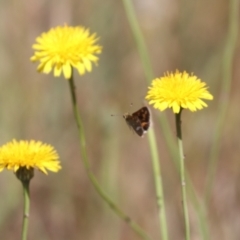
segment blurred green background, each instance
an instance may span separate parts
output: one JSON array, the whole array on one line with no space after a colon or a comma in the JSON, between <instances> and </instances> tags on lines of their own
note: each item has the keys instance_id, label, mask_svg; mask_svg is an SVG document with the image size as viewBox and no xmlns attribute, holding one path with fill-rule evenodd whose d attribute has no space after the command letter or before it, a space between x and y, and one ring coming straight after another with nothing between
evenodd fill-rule
<instances>
[{"instance_id":1,"label":"blurred green background","mask_svg":"<svg viewBox=\"0 0 240 240\"><path fill-rule=\"evenodd\" d=\"M98 0L70 1L59 0L51 1L10 1L0 1L0 13L2 20L0 24L1 43L0 48L0 99L1 115L0 119L1 145L13 139L39 140L53 145L59 153L63 169L58 174L50 173L46 176L36 171L31 184L31 207L29 233L29 240L134 240L140 239L130 228L115 215L96 193L87 177L80 157L78 133L73 115L68 82L63 77L54 78L52 74L47 75L36 73L37 64L31 63L29 59L33 54L31 47L37 36L55 26L66 24L75 26L82 25L97 33L100 38L99 43L103 48L98 67L94 67L92 72L81 77L75 72L79 108L82 115L87 141L88 152L93 171L111 197L144 229L155 239L160 239L159 227L151 161L147 137L141 138L129 130L122 117L111 117L111 114L122 114L126 112L133 112L142 106L148 86L134 39L124 8L122 1ZM226 99L222 97L223 57L228 29L229 11L229 1L225 0L168 1L154 0L134 0L133 4L149 53L155 77L161 77L166 71L185 70L196 75L209 86L209 90L214 96L214 101L207 102L209 107L195 113L184 110L182 120L186 165L192 179L196 192L203 198L209 160L219 109ZM227 114L223 128L216 176L207 215L210 239L239 239L240 233L240 181L239 87L239 40L232 67L232 85ZM179 177L169 153L158 122L159 115L166 114L175 135L174 116L169 109L164 114L152 109L154 128L157 136L163 179L166 208L170 239L183 239L184 231L181 203L181 193ZM20 239L23 201L21 184L12 173L5 170L0 175L0 233L3 240ZM189 200L189 210L192 239L197 240L201 237L194 208Z\"/></svg>"}]
</instances>

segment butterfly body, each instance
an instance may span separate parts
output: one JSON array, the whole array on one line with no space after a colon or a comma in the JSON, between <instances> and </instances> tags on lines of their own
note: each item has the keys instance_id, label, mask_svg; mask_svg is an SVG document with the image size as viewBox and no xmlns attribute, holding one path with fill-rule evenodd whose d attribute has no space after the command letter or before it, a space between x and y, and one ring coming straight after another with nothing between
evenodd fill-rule
<instances>
[{"instance_id":1,"label":"butterfly body","mask_svg":"<svg viewBox=\"0 0 240 240\"><path fill-rule=\"evenodd\" d=\"M150 126L150 112L148 108L146 107L142 107L142 108L135 112L131 114L124 114L123 117L126 121L130 128L131 127L139 136L143 136L143 134L147 132Z\"/></svg>"}]
</instances>

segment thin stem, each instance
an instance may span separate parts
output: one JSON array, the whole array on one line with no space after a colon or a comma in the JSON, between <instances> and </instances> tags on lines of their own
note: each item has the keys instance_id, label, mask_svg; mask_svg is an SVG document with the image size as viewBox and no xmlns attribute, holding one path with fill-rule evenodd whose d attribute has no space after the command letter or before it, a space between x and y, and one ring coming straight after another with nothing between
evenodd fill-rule
<instances>
[{"instance_id":1,"label":"thin stem","mask_svg":"<svg viewBox=\"0 0 240 240\"><path fill-rule=\"evenodd\" d=\"M163 186L162 179L160 163L154 131L151 129L148 134L148 139L150 148L152 164L153 168L153 174L155 185L155 189L158 208L158 213L161 232L162 240L168 240L168 235L166 215L164 200ZM127 16L136 41L137 46L140 57L144 70L145 75L148 82L153 79L153 74L149 57L148 56L147 49L137 20L134 11L132 4L130 0L123 0L123 4L124 4ZM170 132L168 122L163 120L167 118L164 116L162 116L160 121L162 126L166 124L168 126L164 126L163 129L168 129L165 132L168 130L168 134Z\"/></svg>"},{"instance_id":2,"label":"thin stem","mask_svg":"<svg viewBox=\"0 0 240 240\"><path fill-rule=\"evenodd\" d=\"M159 216L161 232L162 240L167 240L168 238L167 226L166 217L165 206L164 201L163 188L161 171L158 153L157 149L157 145L155 139L155 134L153 130L154 129L150 129L148 136L151 154L152 163L153 169L156 195L158 210L158 216Z\"/></svg>"},{"instance_id":3,"label":"thin stem","mask_svg":"<svg viewBox=\"0 0 240 240\"><path fill-rule=\"evenodd\" d=\"M222 134L227 114L227 111L229 103L229 99L231 87L233 62L236 49L239 29L239 8L240 0L229 0L229 25L227 39L223 59L222 67L223 71L222 84L222 93L221 91L219 110L217 120L214 136L213 143L211 150L207 177L205 191L205 201L206 207L209 203L210 199L216 172L219 156L220 145L222 138Z\"/></svg>"},{"instance_id":4,"label":"thin stem","mask_svg":"<svg viewBox=\"0 0 240 240\"><path fill-rule=\"evenodd\" d=\"M140 57L143 67L146 79L149 82L154 78L150 60L148 54L146 45L139 25L134 10L131 0L123 0L123 2L128 20L134 36ZM208 227L206 215L200 202L196 192L190 178L186 171L186 180L188 184L187 188L190 198L190 199L193 204L196 211L202 236L205 240L209 238ZM178 171L180 172L178 160L178 151L176 151L175 142L167 119L165 115L161 113L159 120L164 138L167 144L168 149L171 156L176 166ZM150 148L155 149L151 145L153 141L150 139L153 138L149 136ZM151 162L156 162L153 158ZM155 154L152 152L152 157ZM159 191L156 191L157 196ZM155 174L155 180L157 178Z\"/></svg>"},{"instance_id":5,"label":"thin stem","mask_svg":"<svg viewBox=\"0 0 240 240\"><path fill-rule=\"evenodd\" d=\"M123 2L128 19L132 31L135 39L139 54L140 54L140 58L142 62L142 65L144 69L145 76L149 83L153 78L153 73L150 60L148 54L147 48L140 28L135 14L133 6L131 0L123 0Z\"/></svg>"},{"instance_id":6,"label":"thin stem","mask_svg":"<svg viewBox=\"0 0 240 240\"><path fill-rule=\"evenodd\" d=\"M182 193L182 200L184 217L185 229L185 238L186 240L190 240L190 229L188 212L187 203L186 185L185 176L184 155L183 150L182 136L181 125L181 111L182 113L181 109L180 112L176 114L175 113L176 126L177 136L179 152L180 170L181 185Z\"/></svg>"},{"instance_id":7,"label":"thin stem","mask_svg":"<svg viewBox=\"0 0 240 240\"><path fill-rule=\"evenodd\" d=\"M206 210L204 205L194 188L193 184L189 175L187 171L187 169L185 169L185 173L186 185L187 194L196 211L199 224L200 231L202 236L202 239L207 240L209 239L209 235L208 222L206 215ZM171 148L170 155L173 160L173 162L180 176L180 170L179 153L177 144L173 144L175 145L171 145Z\"/></svg>"},{"instance_id":8,"label":"thin stem","mask_svg":"<svg viewBox=\"0 0 240 240\"><path fill-rule=\"evenodd\" d=\"M27 240L28 227L29 221L30 202L29 189L29 180L25 181L22 181L24 197L24 213L23 217L22 232L22 240Z\"/></svg>"},{"instance_id":9,"label":"thin stem","mask_svg":"<svg viewBox=\"0 0 240 240\"><path fill-rule=\"evenodd\" d=\"M82 159L88 176L95 189L100 196L109 206L118 216L130 226L135 233L139 235L142 239L146 240L150 240L151 239L145 231L135 222L116 205L115 203L107 194L101 187L98 181L91 170L87 154L86 147L85 135L84 133L82 121L79 113L76 99L75 88L74 83L73 76L73 74L69 80L69 84L71 93L73 108L75 119L77 124L79 137L80 141L80 146Z\"/></svg>"}]
</instances>

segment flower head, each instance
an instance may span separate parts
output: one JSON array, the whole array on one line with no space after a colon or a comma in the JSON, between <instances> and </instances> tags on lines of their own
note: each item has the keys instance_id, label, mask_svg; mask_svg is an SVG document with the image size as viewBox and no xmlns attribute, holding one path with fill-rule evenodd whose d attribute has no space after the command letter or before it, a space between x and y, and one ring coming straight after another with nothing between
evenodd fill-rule
<instances>
[{"instance_id":1,"label":"flower head","mask_svg":"<svg viewBox=\"0 0 240 240\"><path fill-rule=\"evenodd\" d=\"M206 83L203 82L195 76L193 74L189 75L189 74L185 72L181 73L177 71L174 73L168 73L163 77L154 79L151 86L148 91L146 98L150 104L153 104L153 107L162 111L168 108L172 108L174 113L179 113L181 108L185 109L189 109L190 111L194 111L202 109L203 107L207 107L207 105L202 99L212 100L213 96L207 91Z\"/></svg>"},{"instance_id":2,"label":"flower head","mask_svg":"<svg viewBox=\"0 0 240 240\"><path fill-rule=\"evenodd\" d=\"M54 69L54 76L58 77L63 72L65 78L68 79L72 76L72 68L76 68L81 76L87 71L90 72L92 69L92 63L93 61L96 65L99 58L95 55L101 53L102 47L96 44L98 39L95 34L90 34L89 30L81 26L75 27L63 26L59 26L51 29L47 32L40 35L42 36L37 37L36 42L32 47L36 50L34 55L30 58L32 62L41 61L38 67L38 71L48 74L50 72Z\"/></svg>"},{"instance_id":3,"label":"flower head","mask_svg":"<svg viewBox=\"0 0 240 240\"><path fill-rule=\"evenodd\" d=\"M0 172L5 168L9 170L16 172L21 168L32 169L36 168L46 174L47 174L47 170L55 172L59 171L61 168L59 161L58 162L59 157L57 153L51 145L44 144L39 141L20 141L12 140L12 141L0 147Z\"/></svg>"}]
</instances>

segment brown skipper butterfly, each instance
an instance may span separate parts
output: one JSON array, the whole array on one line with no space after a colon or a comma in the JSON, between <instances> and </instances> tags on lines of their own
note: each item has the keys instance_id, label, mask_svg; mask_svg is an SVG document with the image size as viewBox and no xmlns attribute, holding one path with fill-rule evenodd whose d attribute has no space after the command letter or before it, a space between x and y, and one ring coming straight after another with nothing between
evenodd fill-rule
<instances>
[{"instance_id":1,"label":"brown skipper butterfly","mask_svg":"<svg viewBox=\"0 0 240 240\"><path fill-rule=\"evenodd\" d=\"M139 109L139 110L131 114L127 113L123 115L123 117L126 121L130 128L132 128L138 135L142 137L144 133L146 133L148 130L150 126L151 119L150 116L150 112L149 110L146 106Z\"/></svg>"}]
</instances>

